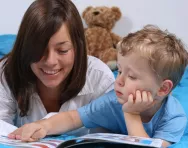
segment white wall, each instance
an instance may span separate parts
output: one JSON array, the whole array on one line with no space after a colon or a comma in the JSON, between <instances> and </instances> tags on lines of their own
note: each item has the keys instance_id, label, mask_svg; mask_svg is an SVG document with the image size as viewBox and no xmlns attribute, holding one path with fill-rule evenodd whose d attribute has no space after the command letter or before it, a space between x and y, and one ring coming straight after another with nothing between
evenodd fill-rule
<instances>
[{"instance_id":1,"label":"white wall","mask_svg":"<svg viewBox=\"0 0 188 148\"><path fill-rule=\"evenodd\" d=\"M137 30L141 28L147 24L154 24L158 26L163 29L167 29L171 32L176 34L180 38L183 40L186 45L188 45L188 0L72 0L77 7L80 13L82 13L84 9L88 6L103 6L103 5L111 7L112 6L118 6L122 12L122 18L117 23L113 30L117 35L124 36L130 32ZM0 34L16 34L23 14L27 8L34 0L0 0Z\"/></svg>"},{"instance_id":2,"label":"white wall","mask_svg":"<svg viewBox=\"0 0 188 148\"><path fill-rule=\"evenodd\" d=\"M34 0L0 0L0 34L16 34L18 30L21 20L25 12L28 7L33 1Z\"/></svg>"}]
</instances>

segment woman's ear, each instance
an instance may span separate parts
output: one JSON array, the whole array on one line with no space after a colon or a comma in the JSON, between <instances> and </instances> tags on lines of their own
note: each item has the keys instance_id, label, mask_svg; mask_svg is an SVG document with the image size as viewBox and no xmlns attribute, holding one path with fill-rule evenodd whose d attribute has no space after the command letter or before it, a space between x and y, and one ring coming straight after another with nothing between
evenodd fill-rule
<instances>
[{"instance_id":1,"label":"woman's ear","mask_svg":"<svg viewBox=\"0 0 188 148\"><path fill-rule=\"evenodd\" d=\"M162 84L159 90L158 91L157 95L161 97L168 95L171 91L173 87L173 82L170 80L164 80L162 83Z\"/></svg>"}]
</instances>

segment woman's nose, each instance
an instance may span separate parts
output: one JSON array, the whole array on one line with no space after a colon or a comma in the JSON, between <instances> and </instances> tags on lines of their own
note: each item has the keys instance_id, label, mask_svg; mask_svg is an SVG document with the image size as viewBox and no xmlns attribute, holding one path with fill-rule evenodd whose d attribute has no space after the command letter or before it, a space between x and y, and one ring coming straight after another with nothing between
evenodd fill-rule
<instances>
[{"instance_id":1,"label":"woman's nose","mask_svg":"<svg viewBox=\"0 0 188 148\"><path fill-rule=\"evenodd\" d=\"M48 52L46 56L45 61L46 65L51 66L55 65L57 62L56 63L57 59L57 58L54 52Z\"/></svg>"}]
</instances>

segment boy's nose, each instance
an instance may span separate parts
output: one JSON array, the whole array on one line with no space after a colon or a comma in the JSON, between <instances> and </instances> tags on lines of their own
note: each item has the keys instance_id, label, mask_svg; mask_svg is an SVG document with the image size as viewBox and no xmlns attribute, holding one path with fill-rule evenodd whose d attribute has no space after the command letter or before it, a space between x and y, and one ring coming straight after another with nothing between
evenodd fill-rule
<instances>
[{"instance_id":1,"label":"boy's nose","mask_svg":"<svg viewBox=\"0 0 188 148\"><path fill-rule=\"evenodd\" d=\"M121 81L117 83L120 85L118 86L122 86L120 87L124 86L123 82Z\"/></svg>"},{"instance_id":2,"label":"boy's nose","mask_svg":"<svg viewBox=\"0 0 188 148\"><path fill-rule=\"evenodd\" d=\"M117 79L117 84L122 87L123 85L124 87L124 81L122 77L123 76L119 76Z\"/></svg>"}]
</instances>

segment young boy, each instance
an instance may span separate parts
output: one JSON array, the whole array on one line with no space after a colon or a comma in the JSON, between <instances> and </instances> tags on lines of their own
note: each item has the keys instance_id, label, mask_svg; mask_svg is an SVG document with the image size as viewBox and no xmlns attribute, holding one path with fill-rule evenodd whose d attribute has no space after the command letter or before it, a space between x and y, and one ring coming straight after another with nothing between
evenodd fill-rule
<instances>
[{"instance_id":1,"label":"young boy","mask_svg":"<svg viewBox=\"0 0 188 148\"><path fill-rule=\"evenodd\" d=\"M76 129L84 125L86 128L102 127L111 130L112 132L126 134L136 136L158 138L164 140L163 144L164 148L172 143L178 142L183 134L187 121L186 115L177 99L170 95L170 93L174 87L178 84L183 74L187 64L187 53L182 44L174 35L162 31L154 26L147 26L139 31L130 34L121 41L118 45L118 65L119 73L116 80L115 87L115 91L112 91L87 105L78 109L77 111L62 112L50 118L26 125L9 134L9 138L16 139L20 139L24 141L34 141L47 135L65 132Z\"/></svg>"}]
</instances>

